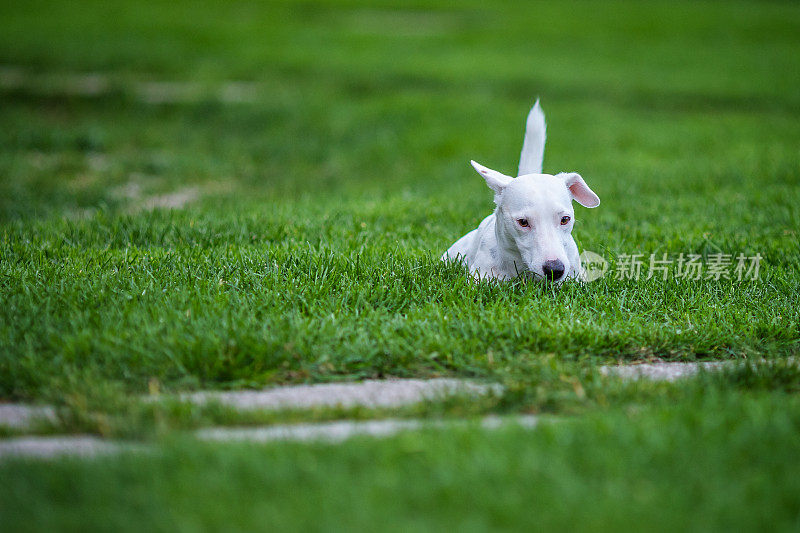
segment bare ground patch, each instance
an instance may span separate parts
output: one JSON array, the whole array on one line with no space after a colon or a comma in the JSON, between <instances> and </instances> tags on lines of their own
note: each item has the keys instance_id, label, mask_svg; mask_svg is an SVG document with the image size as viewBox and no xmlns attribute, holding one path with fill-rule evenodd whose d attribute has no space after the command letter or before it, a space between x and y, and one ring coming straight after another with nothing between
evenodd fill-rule
<instances>
[{"instance_id":1,"label":"bare ground patch","mask_svg":"<svg viewBox=\"0 0 800 533\"><path fill-rule=\"evenodd\" d=\"M178 399L197 404L216 402L243 410L264 409L268 410L283 409L298 409L324 407L341 407L392 408L427 401L441 400L454 395L479 396L502 393L502 387L497 384L485 384L463 380L440 378L431 380L409 379L385 380L368 380L362 382L288 386L259 391L201 392L180 395Z\"/></svg>"},{"instance_id":2,"label":"bare ground patch","mask_svg":"<svg viewBox=\"0 0 800 533\"><path fill-rule=\"evenodd\" d=\"M470 422L461 420L445 421L427 421L415 419L385 419L383 420L353 421L349 420L321 423L281 425L251 428L210 428L198 431L197 436L203 440L231 442L236 441L256 442L289 441L307 441L342 442L355 436L389 437L402 432L429 428L440 429L463 427ZM489 429L497 429L501 427L515 425L526 428L534 428L538 423L538 417L528 415L524 416L488 416L479 421L480 428Z\"/></svg>"},{"instance_id":3,"label":"bare ground patch","mask_svg":"<svg viewBox=\"0 0 800 533\"><path fill-rule=\"evenodd\" d=\"M661 363L649 363L630 365L604 366L600 368L600 373L607 376L614 376L629 380L648 379L656 381L673 381L694 376L702 370L707 371L721 370L726 365L730 366L731 362L663 362Z\"/></svg>"},{"instance_id":4,"label":"bare ground patch","mask_svg":"<svg viewBox=\"0 0 800 533\"><path fill-rule=\"evenodd\" d=\"M46 459L64 456L94 457L100 455L121 452L129 447L115 442L105 441L97 437L85 435L75 435L73 436L29 436L0 440L0 459L15 457L22 457Z\"/></svg>"},{"instance_id":5,"label":"bare ground patch","mask_svg":"<svg viewBox=\"0 0 800 533\"><path fill-rule=\"evenodd\" d=\"M56 419L56 412L54 408L50 406L34 406L22 404L0 404L0 427L5 427L15 429L24 429L32 426L39 422L54 422Z\"/></svg>"}]
</instances>

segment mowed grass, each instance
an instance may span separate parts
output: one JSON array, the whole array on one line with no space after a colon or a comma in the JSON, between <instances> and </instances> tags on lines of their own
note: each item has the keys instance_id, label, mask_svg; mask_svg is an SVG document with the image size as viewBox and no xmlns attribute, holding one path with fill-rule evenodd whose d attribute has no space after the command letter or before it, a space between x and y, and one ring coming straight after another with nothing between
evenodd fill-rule
<instances>
[{"instance_id":1,"label":"mowed grass","mask_svg":"<svg viewBox=\"0 0 800 533\"><path fill-rule=\"evenodd\" d=\"M454 5L433 2L158 2L4 3L0 15L0 400L46 401L65 407L61 428L129 438L164 438L163 455L41 466L13 462L3 467L3 516L40 517L30 528L81 523L99 505L110 525L131 527L130 515L191 531L206 525L319 527L323 524L378 529L395 516L399 529L512 527L593 528L784 528L797 527L798 372L781 364L758 370L745 367L689 384L626 384L597 375L599 364L653 360L786 360L800 352L799 282L800 180L800 7L789 3L566 2L562 3L464 2ZM531 433L522 431L414 433L384 442L361 440L352 447L270 445L232 448L175 440L175 431L214 423L260 423L307 418L388 416L367 411L238 415L222 410L137 404L137 396L153 391L254 388L285 383L443 375L499 381L506 394L474 403L460 401L402 411L395 416L470 416L485 413L552 413L575 420ZM545 171L579 171L603 201L595 211L576 207L576 241L612 262L612 273L595 282L554 288L533 283L475 284L459 266L440 263L440 253L492 211L492 193L468 164L469 158L510 174L517 166L525 115L538 95L549 121ZM650 255L763 256L758 280L712 279L645 279ZM615 279L617 259L643 254L643 279ZM79 474L84 485L74 492L63 483ZM521 514L525 501L548 503Z\"/></svg>"},{"instance_id":2,"label":"mowed grass","mask_svg":"<svg viewBox=\"0 0 800 533\"><path fill-rule=\"evenodd\" d=\"M702 387L690 387L675 404L659 400L637 410L596 413L570 420L545 421L534 431L511 427L489 432L476 426L405 433L389 440L357 438L344 445L298 443L213 445L179 438L166 440L156 453L99 458L90 461L14 462L3 465L4 483L0 484L0 508L6 529L14 531L62 529L140 531L269 530L468 531L504 530L635 531L793 531L797 529L800 485L796 464L800 410L796 394L756 391L733 396L705 381Z\"/></svg>"},{"instance_id":3,"label":"mowed grass","mask_svg":"<svg viewBox=\"0 0 800 533\"><path fill-rule=\"evenodd\" d=\"M495 378L516 361L554 354L561 360L676 359L784 356L798 352L798 123L796 7L784 5L692 6L609 4L602 14L580 2L560 8L468 5L459 8L276 3L187 6L88 4L81 10L49 5L66 23L54 27L39 16L43 5L4 6L0 59L6 64L2 111L2 310L0 392L6 398L38 398L71 382L113 382L140 393L155 379L165 388L255 386L279 382L389 376L463 375ZM542 98L550 126L545 168L580 171L604 201L598 210L578 209L575 233L580 246L613 260L620 254L762 254L760 280L609 280L555 291L535 284L476 285L460 269L437 261L442 251L492 210L491 193L466 163L470 157L510 173L516 166L525 115L536 94ZM201 198L180 211L142 209L150 201L189 188ZM249 97L243 102L222 99L234 81ZM100 92L80 91L88 75L104 79Z\"/></svg>"}]
</instances>

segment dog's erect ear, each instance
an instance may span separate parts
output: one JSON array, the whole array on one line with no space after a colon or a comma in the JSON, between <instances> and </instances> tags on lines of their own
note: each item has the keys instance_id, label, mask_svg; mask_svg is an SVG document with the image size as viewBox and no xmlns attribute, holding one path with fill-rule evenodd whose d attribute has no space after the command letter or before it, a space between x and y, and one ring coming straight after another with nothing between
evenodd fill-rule
<instances>
[{"instance_id":1,"label":"dog's erect ear","mask_svg":"<svg viewBox=\"0 0 800 533\"><path fill-rule=\"evenodd\" d=\"M475 169L485 180L488 186L498 194L502 193L503 189L510 183L513 178L496 171L483 166L472 160L470 162Z\"/></svg>"},{"instance_id":2,"label":"dog's erect ear","mask_svg":"<svg viewBox=\"0 0 800 533\"><path fill-rule=\"evenodd\" d=\"M599 197L592 191L579 174L575 173L561 173L557 175L565 180L565 184L572 196L574 200L585 207L592 208L597 207L600 203Z\"/></svg>"}]
</instances>

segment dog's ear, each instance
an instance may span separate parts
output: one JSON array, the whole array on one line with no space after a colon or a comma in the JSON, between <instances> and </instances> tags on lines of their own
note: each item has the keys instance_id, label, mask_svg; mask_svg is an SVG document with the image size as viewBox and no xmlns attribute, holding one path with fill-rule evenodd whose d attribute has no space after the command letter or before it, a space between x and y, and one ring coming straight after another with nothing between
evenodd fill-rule
<instances>
[{"instance_id":1,"label":"dog's ear","mask_svg":"<svg viewBox=\"0 0 800 533\"><path fill-rule=\"evenodd\" d=\"M513 178L496 171L483 166L471 159L470 163L475 169L485 180L488 186L498 195L502 192L505 187L510 183Z\"/></svg>"},{"instance_id":2,"label":"dog's ear","mask_svg":"<svg viewBox=\"0 0 800 533\"><path fill-rule=\"evenodd\" d=\"M557 176L563 178L566 186L570 192L574 200L585 207L592 208L597 207L600 203L599 197L592 191L579 174L575 173L561 173Z\"/></svg>"}]
</instances>

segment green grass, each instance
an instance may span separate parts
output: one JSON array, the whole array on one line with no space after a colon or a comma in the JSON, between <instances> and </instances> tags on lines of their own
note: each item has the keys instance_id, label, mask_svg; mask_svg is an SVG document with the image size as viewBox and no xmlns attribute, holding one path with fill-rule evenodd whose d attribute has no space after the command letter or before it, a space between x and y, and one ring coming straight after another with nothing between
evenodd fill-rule
<instances>
[{"instance_id":1,"label":"green grass","mask_svg":"<svg viewBox=\"0 0 800 533\"><path fill-rule=\"evenodd\" d=\"M255 528L257 511L275 512L275 526L311 516L307 506L331 500L332 487L353 482L351 497L371 502L364 514L323 514L351 526L379 527L378 515L397 516L398 527L436 527L454 521L466 528L544 526L618 529L639 523L684 527L700 513L695 529L797 527L796 444L798 375L784 368L746 370L695 385L627 384L598 377L598 364L647 360L783 359L800 355L800 208L797 201L800 182L800 7L778 2L444 3L422 0L405 2L5 2L0 12L0 400L51 402L64 409L57 429L169 442L182 430L218 423L255 423L354 416L472 416L488 412L554 413L577 421L538 432L421 434L348 448L276 446L250 449L166 443L164 456L39 466L3 465L2 503L28 497L31 508L48 510L32 528L86 519L96 481L109 498L130 490L130 507L108 503L106 518L124 528L129 514L147 509L146 520L168 517L179 530L230 521ZM491 192L467 164L470 158L508 173L516 167L525 115L536 96L541 97L549 126L545 170L580 172L603 201L597 210L576 209L577 244L613 261L625 254L762 254L759 280L603 280L556 289L532 283L475 284L458 267L437 261L442 252L492 210ZM149 390L236 389L286 383L444 375L500 381L508 392L496 399L423 406L398 413L360 411L240 415L221 409L142 405L135 398ZM145 208L187 190L198 198L178 210ZM382 497L427 471L438 473L399 500ZM85 481L68 510L55 503L78 471ZM398 459L408 439L418 441L424 460ZM276 469L282 473L263 494L248 488ZM552 504L520 515L521 495ZM296 475L306 480L311 498L288 494ZM227 508L203 505L224 485ZM162 486L168 511L144 491ZM408 510L432 500L417 525ZM573 509L599 495L583 514ZM480 501L471 515L456 511ZM768 523L762 509L778 509ZM475 487L474 499L459 487Z\"/></svg>"},{"instance_id":2,"label":"green grass","mask_svg":"<svg viewBox=\"0 0 800 533\"><path fill-rule=\"evenodd\" d=\"M617 410L567 421L544 423L535 432L511 428L486 433L476 427L410 432L389 440L355 439L345 446L316 444L207 445L181 439L165 441L157 454L125 456L90 461L16 462L3 467L4 477L15 482L0 484L0 501L5 527L13 531L62 529L101 530L348 530L526 530L691 531L796 530L800 516L800 479L787 464L796 464L800 411L797 395L753 392L734 397L718 389L695 388L676 403L661 402L626 412Z\"/></svg>"}]
</instances>

